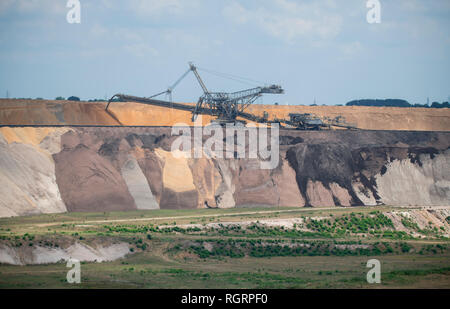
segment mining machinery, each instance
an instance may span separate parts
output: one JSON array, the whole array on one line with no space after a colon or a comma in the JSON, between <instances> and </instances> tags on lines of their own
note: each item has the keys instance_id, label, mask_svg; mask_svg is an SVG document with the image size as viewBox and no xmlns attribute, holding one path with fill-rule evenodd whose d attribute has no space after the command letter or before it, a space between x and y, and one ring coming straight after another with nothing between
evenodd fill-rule
<instances>
[{"instance_id":1,"label":"mining machinery","mask_svg":"<svg viewBox=\"0 0 450 309\"><path fill-rule=\"evenodd\" d=\"M188 70L172 85L164 91L155 94L149 97L140 97L123 94L115 94L108 102L105 108L107 112L110 104L115 101L133 102L192 112L192 121L195 121L198 114L215 116L217 123L221 124L241 122L249 121L261 123L277 123L298 129L307 130L329 129L330 125L325 123L320 119L309 114L290 114L290 119L270 119L265 111L263 117L246 112L245 109L256 101L260 97L264 94L283 94L284 92L281 86L275 84L256 87L236 92L213 92L208 89L198 72L198 68L190 61ZM172 93L175 88L191 71L194 75L203 91L203 93L195 105L177 103L172 101ZM167 95L170 101L160 100L155 98L162 95ZM344 124L340 124L341 127L346 127ZM348 126L347 128L354 128Z\"/></svg>"}]
</instances>

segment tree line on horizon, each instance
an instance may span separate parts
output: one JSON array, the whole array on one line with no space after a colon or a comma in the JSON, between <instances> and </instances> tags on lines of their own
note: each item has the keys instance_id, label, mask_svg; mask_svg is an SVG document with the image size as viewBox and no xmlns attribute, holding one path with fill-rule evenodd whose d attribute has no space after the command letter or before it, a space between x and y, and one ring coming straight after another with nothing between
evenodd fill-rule
<instances>
[{"instance_id":1,"label":"tree line on horizon","mask_svg":"<svg viewBox=\"0 0 450 309\"><path fill-rule=\"evenodd\" d=\"M438 102L434 102L430 105L426 104L422 104L416 103L417 104L412 104L405 100L399 99L363 99L359 100L353 100L346 103L346 106L363 106L386 107L412 107L435 108L450 108L449 102L444 102L440 103Z\"/></svg>"},{"instance_id":2,"label":"tree line on horizon","mask_svg":"<svg viewBox=\"0 0 450 309\"><path fill-rule=\"evenodd\" d=\"M446 101L441 103L433 101L431 105L427 104L423 104L415 103L417 104L412 104L405 100L401 99L360 99L358 100L353 100L346 103L345 106L361 106L384 107L411 107L434 108L450 108L450 103ZM59 96L54 99L56 100L81 101L79 97L75 96L71 96L67 98ZM109 100L103 99L90 99L86 102L106 102ZM33 100L32 98L14 98L16 99L29 100ZM111 101L116 102L122 101L120 99L116 98ZM39 97L34 100L45 100L44 98ZM312 104L309 106L319 106L316 104ZM342 104L336 104L336 106L342 106ZM278 103L274 103L274 105L279 105Z\"/></svg>"}]
</instances>

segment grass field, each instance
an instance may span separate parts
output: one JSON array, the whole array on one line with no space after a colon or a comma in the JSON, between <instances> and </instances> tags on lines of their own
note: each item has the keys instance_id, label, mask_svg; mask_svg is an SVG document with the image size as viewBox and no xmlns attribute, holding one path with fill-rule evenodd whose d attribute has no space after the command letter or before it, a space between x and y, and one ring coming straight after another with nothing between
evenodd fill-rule
<instances>
[{"instance_id":1,"label":"grass field","mask_svg":"<svg viewBox=\"0 0 450 309\"><path fill-rule=\"evenodd\" d=\"M117 241L129 243L130 253L126 257L110 262L81 262L81 284L70 284L66 282L67 269L65 262L53 264L29 265L24 266L0 264L0 288L450 288L450 240L437 230L422 231L427 236L414 238L413 233L401 233L392 228L392 224L382 213L395 209L391 207L366 207L362 208L309 208L172 210L144 211L120 213L78 213L45 215L28 217L0 219L0 244L15 248L29 246L63 247L74 242L90 244ZM367 269L366 264L371 257L381 261L381 284L369 284L366 280ZM257 223L266 220L280 222L292 219L303 221L302 225L292 227L263 226Z\"/></svg>"}]
</instances>

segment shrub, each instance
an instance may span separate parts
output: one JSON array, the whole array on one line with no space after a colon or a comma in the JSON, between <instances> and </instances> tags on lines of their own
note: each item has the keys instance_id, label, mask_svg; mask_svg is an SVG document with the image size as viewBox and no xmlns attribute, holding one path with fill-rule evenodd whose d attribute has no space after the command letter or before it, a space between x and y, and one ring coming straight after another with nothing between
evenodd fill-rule
<instances>
[{"instance_id":1,"label":"shrub","mask_svg":"<svg viewBox=\"0 0 450 309\"><path fill-rule=\"evenodd\" d=\"M406 243L402 243L400 244L401 248L401 251L404 253L406 253L410 251L412 247L408 244Z\"/></svg>"}]
</instances>

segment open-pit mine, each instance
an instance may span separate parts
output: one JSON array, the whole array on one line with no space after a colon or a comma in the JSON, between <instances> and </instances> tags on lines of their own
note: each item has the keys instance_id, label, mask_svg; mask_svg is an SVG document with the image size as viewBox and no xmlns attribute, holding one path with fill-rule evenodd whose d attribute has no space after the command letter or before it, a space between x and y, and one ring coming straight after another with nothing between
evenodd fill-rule
<instances>
[{"instance_id":1,"label":"open-pit mine","mask_svg":"<svg viewBox=\"0 0 450 309\"><path fill-rule=\"evenodd\" d=\"M235 119L243 119L241 131L262 122L270 130L273 122L279 124L276 167L261 170L262 156L250 157L208 155L202 152L199 156L180 156L171 148L178 137L173 134L173 126L180 126L195 136L193 112L203 111L188 102L185 110L158 105L160 101L138 98L132 102L84 102L0 99L0 287L73 287L65 281L65 261L73 257L84 262L81 285L87 287L367 287L365 261L374 256L385 264L382 287L450 287L449 223L450 215L450 109L340 106L310 106L250 105L244 112L238 112ZM233 138L231 146L249 151L249 139L243 142ZM204 127L217 118L214 110L209 116L204 109L202 118ZM35 271L39 271L41 279L26 280ZM224 139L217 142L227 149L229 142ZM300 126L295 115L305 115ZM217 127L226 135L225 124ZM200 142L206 143L209 136L202 136Z\"/></svg>"}]
</instances>

